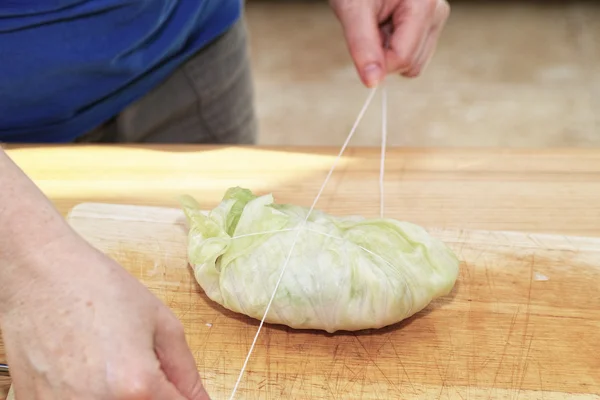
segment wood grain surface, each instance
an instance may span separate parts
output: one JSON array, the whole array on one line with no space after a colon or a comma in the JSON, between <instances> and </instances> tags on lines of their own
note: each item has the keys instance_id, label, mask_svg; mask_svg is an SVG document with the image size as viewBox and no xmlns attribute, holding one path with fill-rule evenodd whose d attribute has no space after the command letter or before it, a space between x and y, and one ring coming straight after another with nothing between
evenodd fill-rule
<instances>
[{"instance_id":1,"label":"wood grain surface","mask_svg":"<svg viewBox=\"0 0 600 400\"><path fill-rule=\"evenodd\" d=\"M261 334L236 399L387 399L462 398L477 399L600 398L600 359L595 351L600 339L600 239L504 232L457 230L431 230L450 245L462 261L460 277L453 293L434 302L422 312L400 324L379 330L333 334L293 330L278 326L266 326ZM213 399L228 399L259 322L226 310L209 300L196 283L186 260L186 223L180 210L118 205L84 204L75 208L69 217L71 225L91 243L117 260L174 310L184 325L200 371Z\"/></svg>"},{"instance_id":2,"label":"wood grain surface","mask_svg":"<svg viewBox=\"0 0 600 400\"><path fill-rule=\"evenodd\" d=\"M489 243L476 246L463 237L462 257L467 260L453 299L433 305L432 311L399 327L365 335L321 336L306 332L290 334L271 326L260 342L263 348L284 347L286 353L257 352L247 383L256 383L247 398L291 398L312 393L340 393L326 398L359 398L363 387L366 398L398 388L432 398L459 398L467 394L471 398L565 398L564 391L577 395L598 393L598 364L592 364L594 351L583 346L598 332L597 298L583 293L598 283L598 279L583 279L584 273L597 274L596 243L587 238L568 251L564 239L547 239L544 246L533 248L504 245L499 252ZM600 150L391 149L388 155L386 185L387 215L411 221L442 233L460 230L505 230L563 235L600 236ZM247 148L167 146L80 146L10 146L7 153L28 173L65 216L74 205L85 201L173 207L180 193L191 193L209 208L217 204L225 189L238 184L263 193L272 191L279 201L309 206L339 149L307 148ZM317 206L331 213L374 216L378 213L377 183L379 163L378 149L349 149ZM254 324L214 308L204 319L216 329L231 326L240 327L231 341L237 346L229 360L233 370L255 328ZM196 354L216 361L210 366L200 364L212 391L225 394L234 376L218 374L226 368L217 351L196 341ZM126 252L117 253L127 268L137 265L143 273L154 255L151 251L129 260ZM305 371L317 368L322 374L297 375L292 386L293 365ZM197 321L193 322L202 334L214 336L215 330ZM278 376L292 393L278 391ZM536 272L549 277L548 281L531 280ZM574 337L558 337L564 325ZM488 358L474 349L489 349ZM507 285L503 271L515 280ZM397 392L387 392L391 398L398 398ZM180 274L186 269L177 263ZM403 357L390 356L395 351ZM4 359L1 343L0 360ZM195 294L203 302L201 292Z\"/></svg>"}]
</instances>

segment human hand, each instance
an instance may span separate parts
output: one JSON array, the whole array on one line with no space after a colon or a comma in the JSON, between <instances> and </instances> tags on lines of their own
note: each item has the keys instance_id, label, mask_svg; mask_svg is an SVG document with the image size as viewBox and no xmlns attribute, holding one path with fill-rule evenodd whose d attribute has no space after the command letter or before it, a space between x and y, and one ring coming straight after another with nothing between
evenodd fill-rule
<instances>
[{"instance_id":1,"label":"human hand","mask_svg":"<svg viewBox=\"0 0 600 400\"><path fill-rule=\"evenodd\" d=\"M330 0L331 6L342 25L349 50L362 81L367 87L375 87L389 73L398 73L406 77L416 77L422 72L433 55L441 32L449 15L450 7L446 0Z\"/></svg>"},{"instance_id":2,"label":"human hand","mask_svg":"<svg viewBox=\"0 0 600 400\"><path fill-rule=\"evenodd\" d=\"M0 321L17 400L21 399L34 400L209 400L197 371L194 359L187 345L182 325L166 306L118 264L77 237L70 237L31 252L26 260L19 260L18 267L36 272L27 274L28 279L11 288L11 297L0 305Z\"/></svg>"}]
</instances>

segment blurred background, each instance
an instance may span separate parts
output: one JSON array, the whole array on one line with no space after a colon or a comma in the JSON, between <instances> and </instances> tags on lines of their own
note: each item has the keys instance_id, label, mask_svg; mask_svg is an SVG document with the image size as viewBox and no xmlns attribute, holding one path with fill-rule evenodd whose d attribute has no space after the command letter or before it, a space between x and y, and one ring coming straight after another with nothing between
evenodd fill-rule
<instances>
[{"instance_id":1,"label":"blurred background","mask_svg":"<svg viewBox=\"0 0 600 400\"><path fill-rule=\"evenodd\" d=\"M389 78L389 144L397 146L425 146L584 147L600 145L600 2L584 1L464 1L450 1L452 11L433 60L423 75L416 79L393 77ZM331 11L326 0L247 0L246 9L261 131L260 145L342 145L369 91L360 84L347 50L339 23ZM353 146L378 146L380 142L381 120L380 98L376 96L352 142Z\"/></svg>"}]
</instances>

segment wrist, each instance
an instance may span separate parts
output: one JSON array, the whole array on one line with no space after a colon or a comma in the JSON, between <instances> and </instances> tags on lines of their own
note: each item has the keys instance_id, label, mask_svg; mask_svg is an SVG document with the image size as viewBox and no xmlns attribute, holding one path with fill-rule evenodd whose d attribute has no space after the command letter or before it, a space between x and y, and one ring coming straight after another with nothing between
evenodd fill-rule
<instances>
[{"instance_id":1,"label":"wrist","mask_svg":"<svg viewBox=\"0 0 600 400\"><path fill-rule=\"evenodd\" d=\"M31 297L41 289L47 286L47 282L51 279L53 274L65 274L64 270L57 270L60 266L55 262L66 249L74 250L73 245L77 241L74 233L57 225L54 229L43 230L44 235L38 235L27 240L19 239L14 241L13 247L10 251L3 254L0 260L0 320L4 314L23 302L23 300Z\"/></svg>"},{"instance_id":2,"label":"wrist","mask_svg":"<svg viewBox=\"0 0 600 400\"><path fill-rule=\"evenodd\" d=\"M0 204L0 309L5 307L11 297L40 273L37 269L42 268L44 257L48 257L50 250L56 243L67 240L71 237L76 237L75 233L51 203L35 185L6 154L0 150Z\"/></svg>"}]
</instances>

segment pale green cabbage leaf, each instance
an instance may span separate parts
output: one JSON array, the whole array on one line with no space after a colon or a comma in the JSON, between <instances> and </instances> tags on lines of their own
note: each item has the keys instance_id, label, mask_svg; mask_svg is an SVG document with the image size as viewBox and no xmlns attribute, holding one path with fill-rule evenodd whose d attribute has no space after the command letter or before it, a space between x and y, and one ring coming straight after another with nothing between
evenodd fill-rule
<instances>
[{"instance_id":1,"label":"pale green cabbage leaf","mask_svg":"<svg viewBox=\"0 0 600 400\"><path fill-rule=\"evenodd\" d=\"M304 226L309 209L300 206L276 204L272 195L257 196L247 189L236 187L228 190L220 204L210 212L203 212L197 201L186 195L180 198L189 225L188 244L188 258L197 281L209 298L227 309L260 320L263 316L294 240L298 236L295 247L266 319L267 323L281 324L298 329L318 329L332 333L339 330L351 331L379 328L399 322L424 309L433 299L450 294L459 274L459 260L445 244L417 225L392 219L367 219L360 217L335 217L315 209Z\"/></svg>"}]
</instances>

